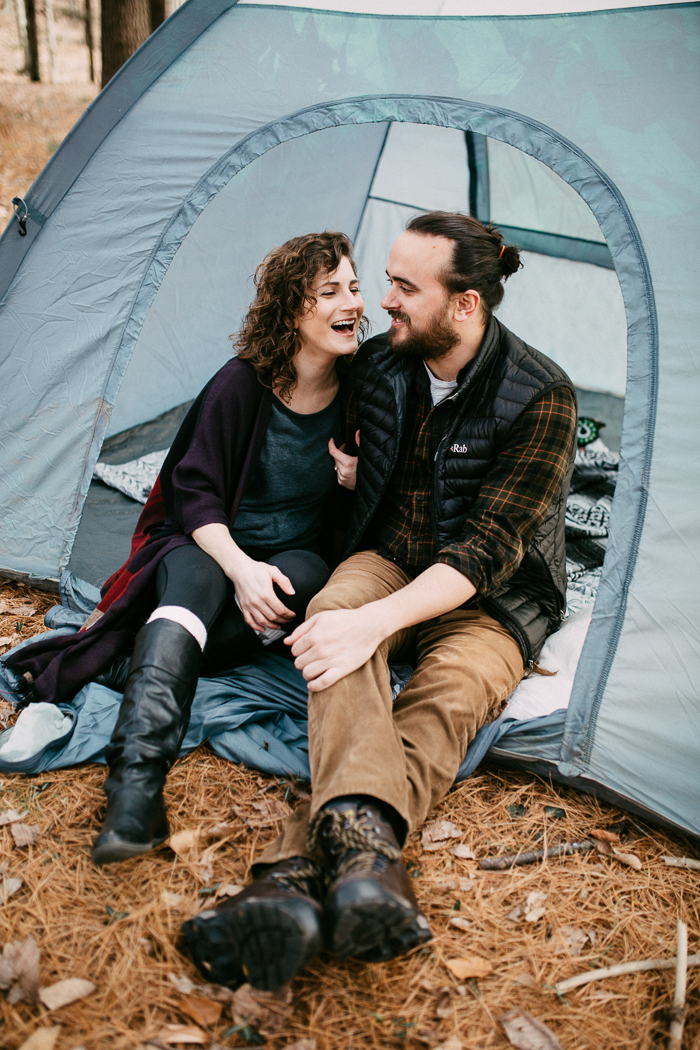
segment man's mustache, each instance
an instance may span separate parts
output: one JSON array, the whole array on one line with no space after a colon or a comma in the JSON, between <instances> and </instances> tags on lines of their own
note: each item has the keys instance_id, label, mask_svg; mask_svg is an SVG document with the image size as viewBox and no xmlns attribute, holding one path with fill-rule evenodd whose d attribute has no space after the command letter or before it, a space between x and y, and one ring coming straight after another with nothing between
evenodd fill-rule
<instances>
[{"instance_id":1,"label":"man's mustache","mask_svg":"<svg viewBox=\"0 0 700 1050\"><path fill-rule=\"evenodd\" d=\"M392 310L387 311L391 318L399 321L408 325L410 325L410 318L405 314L400 311Z\"/></svg>"}]
</instances>

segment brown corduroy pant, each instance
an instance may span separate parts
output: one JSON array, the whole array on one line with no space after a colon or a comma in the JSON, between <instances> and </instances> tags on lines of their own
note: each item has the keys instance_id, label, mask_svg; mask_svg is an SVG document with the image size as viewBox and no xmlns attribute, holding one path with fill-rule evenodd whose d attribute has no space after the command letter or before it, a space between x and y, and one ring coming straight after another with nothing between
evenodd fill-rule
<instances>
[{"instance_id":1,"label":"brown corduroy pant","mask_svg":"<svg viewBox=\"0 0 700 1050\"><path fill-rule=\"evenodd\" d=\"M308 727L312 798L289 817L282 833L255 862L268 865L290 857L307 855L306 836L309 821L329 800L350 795L369 795L391 805L414 831L450 789L468 746L479 728L498 712L501 704L523 677L523 658L519 647L512 635L482 609L459 609L399 632L384 641L367 663L326 690L308 695ZM394 593L410 582L410 577L397 565L371 550L352 556L335 570L325 587L310 603L306 617L325 610L356 608ZM393 705L388 660L395 661L415 653L416 669Z\"/></svg>"}]
</instances>

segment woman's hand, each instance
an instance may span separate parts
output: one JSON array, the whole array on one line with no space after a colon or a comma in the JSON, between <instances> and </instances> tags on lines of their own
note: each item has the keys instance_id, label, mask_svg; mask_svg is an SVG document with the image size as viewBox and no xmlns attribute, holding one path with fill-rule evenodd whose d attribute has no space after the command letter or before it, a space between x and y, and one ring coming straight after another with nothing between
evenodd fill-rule
<instances>
[{"instance_id":1,"label":"woman's hand","mask_svg":"<svg viewBox=\"0 0 700 1050\"><path fill-rule=\"evenodd\" d=\"M341 486L351 490L355 490L357 465L358 457L348 455L344 453L344 443L339 449L335 444L333 438L331 438L328 445L329 451L335 462L335 467L338 482ZM359 430L357 436L359 439Z\"/></svg>"},{"instance_id":2,"label":"woman's hand","mask_svg":"<svg viewBox=\"0 0 700 1050\"><path fill-rule=\"evenodd\" d=\"M256 631L262 631L268 628L278 628L296 615L284 605L274 593L273 585L277 584L284 593L295 594L291 581L275 566L252 559L241 550L232 538L226 526L219 523L212 523L200 527L192 532L192 537L201 548L214 559L234 585L238 601L246 623Z\"/></svg>"},{"instance_id":3,"label":"woman's hand","mask_svg":"<svg viewBox=\"0 0 700 1050\"><path fill-rule=\"evenodd\" d=\"M290 581L276 566L254 560L244 555L244 559L237 565L231 578L235 588L237 598L246 623L258 632L269 628L278 628L296 616L275 596L273 584L277 584L284 592L290 595L296 593Z\"/></svg>"}]
</instances>

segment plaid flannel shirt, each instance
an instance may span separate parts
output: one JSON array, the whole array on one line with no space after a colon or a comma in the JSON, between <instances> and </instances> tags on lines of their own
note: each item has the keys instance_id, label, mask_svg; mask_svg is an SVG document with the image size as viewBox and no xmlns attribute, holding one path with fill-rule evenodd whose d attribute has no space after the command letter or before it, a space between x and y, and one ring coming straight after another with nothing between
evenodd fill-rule
<instances>
[{"instance_id":1,"label":"plaid flannel shirt","mask_svg":"<svg viewBox=\"0 0 700 1050\"><path fill-rule=\"evenodd\" d=\"M407 425L403 434L397 463L374 519L370 540L384 556L394 559L413 577L435 563L449 564L470 579L479 594L485 597L512 576L548 510L565 475L577 427L576 402L569 388L557 388L548 392L521 413L510 430L507 441L484 480L472 506L461 539L438 550L432 528L430 506L434 470L432 429L441 406L432 407L427 377L422 369L412 386L407 413Z\"/></svg>"}]
</instances>

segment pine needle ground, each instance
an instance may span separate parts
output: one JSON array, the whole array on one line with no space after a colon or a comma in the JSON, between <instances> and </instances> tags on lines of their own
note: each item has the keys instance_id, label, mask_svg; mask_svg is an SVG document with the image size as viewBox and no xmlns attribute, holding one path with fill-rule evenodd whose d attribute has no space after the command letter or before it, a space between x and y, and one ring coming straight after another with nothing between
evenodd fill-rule
<instances>
[{"instance_id":1,"label":"pine needle ground","mask_svg":"<svg viewBox=\"0 0 700 1050\"><path fill-rule=\"evenodd\" d=\"M436 934L431 944L389 964L338 964L325 955L291 985L293 1012L285 1027L271 1039L235 1024L226 1002L219 1022L201 1026L206 1047L264 1046L277 1050L303 1039L315 1039L318 1050L431 1047L457 1036L465 1050L509 1047L498 1018L517 1005L550 1027L565 1050L644 1050L665 1046L674 979L673 971L643 973L596 982L558 998L552 985L576 973L622 961L674 956L677 917L688 923L690 954L700 951L699 872L666 867L661 856L698 856L697 842L647 827L616 808L526 775L488 769L454 789L436 812L464 831L432 853L413 835L405 851L418 897ZM298 804L288 784L220 759L204 745L175 765L166 788L172 831L207 828L224 821L234 829L210 852L211 874L200 863L206 843L178 856L168 846L137 862L96 869L88 857L104 805L104 769L93 765L31 777L0 774L1 809L29 810L24 822L42 827L36 844L17 849L9 825L0 828L0 863L8 862L7 875L22 877L24 884L0 909L0 944L34 936L41 950L41 985L73 977L87 978L97 986L94 994L56 1011L0 998L1 1047L16 1050L38 1026L62 1025L55 1050L130 1050L160 1036L166 1024L192 1025L187 995L177 990L168 974L202 980L176 945L181 922L212 902L219 886L244 883L250 862L277 833L283 803ZM593 852L500 872L479 872L477 861L455 859L450 848L462 842L480 858L584 838L594 828L620 832L622 849L636 854L643 864L639 872ZM41 633L43 613L57 598L20 584L0 582L0 603L36 608L35 616L0 615L0 636ZM685 1047L700 1049L700 967L689 970ZM474 954L491 963L493 972L479 979L457 980L445 962ZM566 926L590 935L578 957L557 953L556 930ZM547 895L538 921L508 918L533 890ZM450 920L457 917L471 924L459 929ZM2 720L12 720L11 708L4 704ZM260 801L278 801L261 814Z\"/></svg>"}]
</instances>

